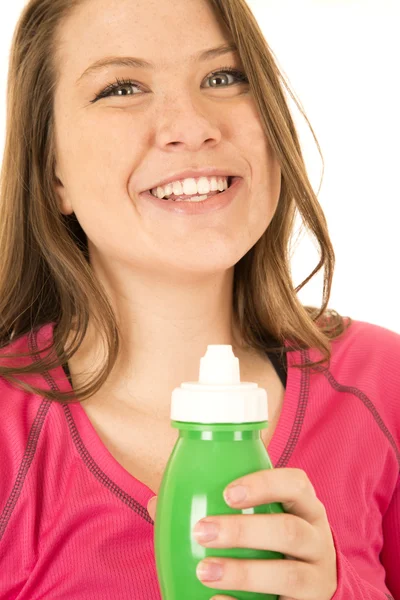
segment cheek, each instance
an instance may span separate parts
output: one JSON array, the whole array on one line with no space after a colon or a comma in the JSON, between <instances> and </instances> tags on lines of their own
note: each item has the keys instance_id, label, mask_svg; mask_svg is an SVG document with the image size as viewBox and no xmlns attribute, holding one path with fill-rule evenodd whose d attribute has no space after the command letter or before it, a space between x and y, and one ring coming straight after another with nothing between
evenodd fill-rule
<instances>
[{"instance_id":1,"label":"cheek","mask_svg":"<svg viewBox=\"0 0 400 600\"><path fill-rule=\"evenodd\" d=\"M274 159L268 158L267 163L260 167L257 172L253 172L254 178L252 182L251 206L250 213L250 227L257 240L263 235L269 226L276 212L279 202L281 187L281 170L278 162Z\"/></svg>"},{"instance_id":2,"label":"cheek","mask_svg":"<svg viewBox=\"0 0 400 600\"><path fill-rule=\"evenodd\" d=\"M129 136L126 128L113 128L111 123L106 126L96 121L97 127L90 123L85 122L84 128L76 124L68 134L61 137L59 142L58 153L62 159L63 182L68 192L68 196L73 205L77 215L81 205L90 206L92 210L100 210L112 207L114 210L118 205L129 202L128 185L138 159L138 152Z\"/></svg>"},{"instance_id":3,"label":"cheek","mask_svg":"<svg viewBox=\"0 0 400 600\"><path fill-rule=\"evenodd\" d=\"M272 219L276 211L279 201L281 189L281 181L282 173L279 163L272 150L269 141L259 128L254 133L252 140L254 142L249 150L251 152L252 168L252 182L255 206L254 214L256 213L266 228Z\"/></svg>"},{"instance_id":4,"label":"cheek","mask_svg":"<svg viewBox=\"0 0 400 600\"><path fill-rule=\"evenodd\" d=\"M93 181L97 179L102 187L117 184L122 174L126 175L135 163L135 158L140 152L137 141L132 134L135 128L127 114L115 109L94 109L91 115L89 110L79 118L67 114L62 120L60 128L60 145L70 169L83 180L89 179Z\"/></svg>"},{"instance_id":5,"label":"cheek","mask_svg":"<svg viewBox=\"0 0 400 600\"><path fill-rule=\"evenodd\" d=\"M239 123L235 138L238 151L245 159L250 167L252 191L258 198L257 204L261 203L265 210L271 211L275 212L279 199L281 184L281 170L279 164L271 147L269 140L264 132L261 120L253 100L250 101L235 117L235 122ZM262 193L268 202L262 202Z\"/></svg>"}]
</instances>

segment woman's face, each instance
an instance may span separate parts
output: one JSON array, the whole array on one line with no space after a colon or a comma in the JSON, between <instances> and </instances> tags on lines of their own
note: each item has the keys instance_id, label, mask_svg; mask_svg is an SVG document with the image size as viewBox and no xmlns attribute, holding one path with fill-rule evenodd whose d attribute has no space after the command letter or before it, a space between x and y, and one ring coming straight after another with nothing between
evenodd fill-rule
<instances>
[{"instance_id":1,"label":"woman's face","mask_svg":"<svg viewBox=\"0 0 400 600\"><path fill-rule=\"evenodd\" d=\"M182 273L198 275L229 269L239 261L265 232L276 210L280 191L281 171L265 137L249 85L238 81L230 73L220 73L215 79L210 74L228 67L242 69L238 55L230 53L204 61L190 61L191 57L203 51L232 41L217 22L206 0L86 0L60 29L58 65L60 79L55 95L56 147L57 175L61 182L57 187L63 214L74 213L88 237L92 265L99 262L113 274L127 268L172 278ZM203 167L224 168L227 174L241 175L243 179L233 202L224 209L199 215L183 215L161 210L139 194L180 171ZM97 60L112 56L141 58L155 64L154 69L114 65L82 75ZM106 96L104 89L118 79L136 82L123 85ZM101 93L104 97L94 100Z\"/></svg>"}]
</instances>

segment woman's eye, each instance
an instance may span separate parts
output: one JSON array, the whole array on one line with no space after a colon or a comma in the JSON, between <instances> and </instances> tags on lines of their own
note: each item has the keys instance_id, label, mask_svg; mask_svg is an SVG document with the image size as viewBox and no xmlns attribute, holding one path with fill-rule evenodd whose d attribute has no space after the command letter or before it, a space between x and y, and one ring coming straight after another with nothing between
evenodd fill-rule
<instances>
[{"instance_id":1,"label":"woman's eye","mask_svg":"<svg viewBox=\"0 0 400 600\"><path fill-rule=\"evenodd\" d=\"M140 85L131 80L120 80L117 78L116 82L108 86L96 96L94 100L90 101L93 103L102 98L109 97L138 95L132 92L132 88L139 88ZM241 82L248 83L248 79L242 71L230 68L226 68L214 72L207 77L208 80L220 81L224 79L223 74L228 74L236 80L234 83ZM208 87L229 87L233 84L228 83L227 85L212 85Z\"/></svg>"},{"instance_id":2,"label":"woman's eye","mask_svg":"<svg viewBox=\"0 0 400 600\"><path fill-rule=\"evenodd\" d=\"M225 68L218 71L213 72L207 79L211 79L218 80L222 79L221 74L227 73L236 80L235 83L240 82L244 82L248 83L248 79L242 71L236 69L230 68ZM223 87L230 87L230 83L228 86L222 86ZM221 86L215 86L220 88ZM212 86L210 87L216 87Z\"/></svg>"}]
</instances>

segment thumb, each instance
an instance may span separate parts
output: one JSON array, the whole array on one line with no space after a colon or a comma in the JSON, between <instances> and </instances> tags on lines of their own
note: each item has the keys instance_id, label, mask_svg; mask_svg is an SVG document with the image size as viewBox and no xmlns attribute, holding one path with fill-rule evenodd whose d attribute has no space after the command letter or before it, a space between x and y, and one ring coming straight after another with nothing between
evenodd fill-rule
<instances>
[{"instance_id":1,"label":"thumb","mask_svg":"<svg viewBox=\"0 0 400 600\"><path fill-rule=\"evenodd\" d=\"M153 496L149 501L147 507L148 512L151 518L155 521L156 514L157 496Z\"/></svg>"}]
</instances>

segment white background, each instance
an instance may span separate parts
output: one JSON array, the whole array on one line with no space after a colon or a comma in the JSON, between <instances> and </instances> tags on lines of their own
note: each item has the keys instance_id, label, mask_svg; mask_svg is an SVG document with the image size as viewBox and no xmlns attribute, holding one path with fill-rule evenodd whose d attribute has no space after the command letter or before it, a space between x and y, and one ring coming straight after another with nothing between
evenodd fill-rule
<instances>
[{"instance_id":1,"label":"white background","mask_svg":"<svg viewBox=\"0 0 400 600\"><path fill-rule=\"evenodd\" d=\"M398 111L400 104L400 0L247 0L292 90L301 103L320 143L325 163L325 170L319 199L328 221L329 230L336 253L336 266L329 306L345 316L379 325L400 333L400 265L399 239L400 199L399 185L400 155L397 143L400 139L400 121ZM10 44L16 22L25 3L21 0L0 3L0 161L3 155L4 141L6 85ZM299 132L310 179L315 191L319 188L322 171L322 163L310 130L292 100L287 96ZM295 245L292 263L294 284L298 285L314 268L319 260L316 245L304 232ZM299 298L305 304L320 306L322 297L322 273L299 292Z\"/></svg>"}]
</instances>

